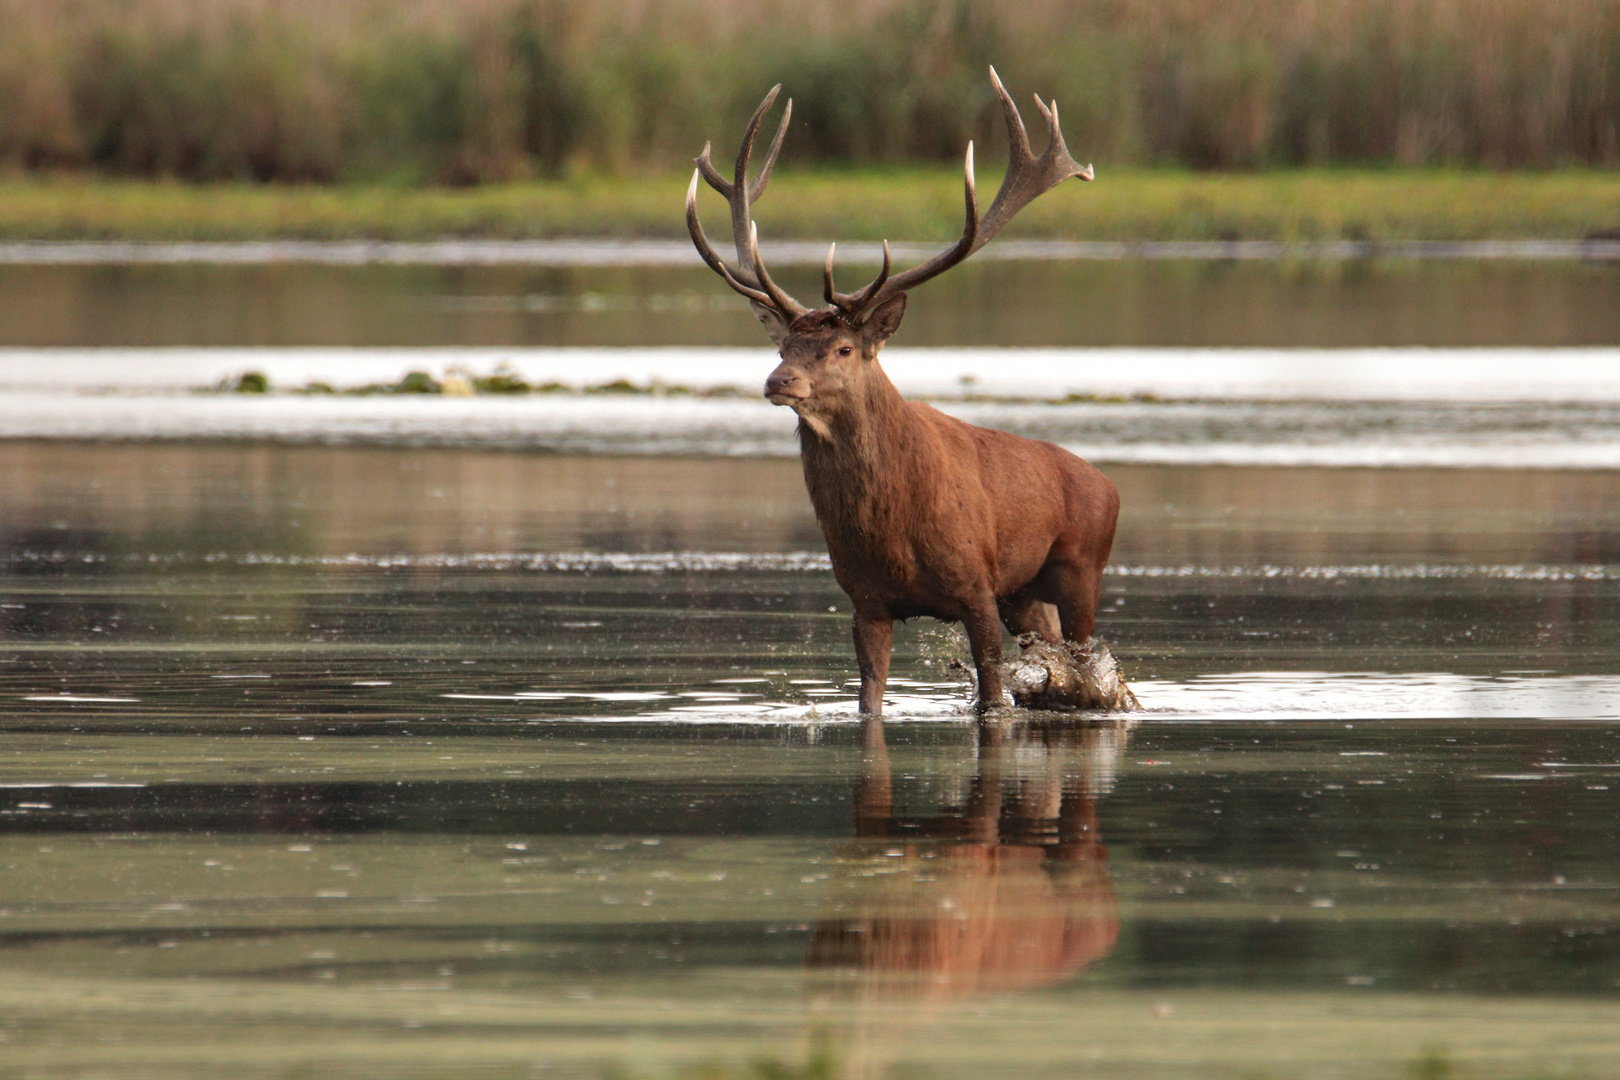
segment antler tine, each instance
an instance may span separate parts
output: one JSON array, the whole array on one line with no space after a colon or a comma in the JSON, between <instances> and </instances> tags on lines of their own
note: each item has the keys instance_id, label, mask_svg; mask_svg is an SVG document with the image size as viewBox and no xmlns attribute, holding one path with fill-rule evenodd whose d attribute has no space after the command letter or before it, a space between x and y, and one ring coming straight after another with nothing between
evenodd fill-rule
<instances>
[{"instance_id":1,"label":"antler tine","mask_svg":"<svg viewBox=\"0 0 1620 1080\"><path fill-rule=\"evenodd\" d=\"M969 141L964 160L964 202L965 220L963 234L956 244L927 262L892 278L888 276L889 256L886 241L884 271L879 279L862 291L863 298L862 309L874 308L898 294L925 282L964 260L983 243L977 204L973 143Z\"/></svg>"},{"instance_id":2,"label":"antler tine","mask_svg":"<svg viewBox=\"0 0 1620 1080\"><path fill-rule=\"evenodd\" d=\"M872 299L889 280L892 268L892 256L887 239L882 242L883 261L879 274L873 281L854 293L838 298L839 306L851 315L858 318L864 314Z\"/></svg>"},{"instance_id":3,"label":"antler tine","mask_svg":"<svg viewBox=\"0 0 1620 1080\"><path fill-rule=\"evenodd\" d=\"M686 219L690 235L703 261L717 272L722 272L725 268L722 260L707 239L700 222L697 207L697 198L698 184L702 172L701 167L695 170L686 197Z\"/></svg>"},{"instance_id":4,"label":"antler tine","mask_svg":"<svg viewBox=\"0 0 1620 1080\"><path fill-rule=\"evenodd\" d=\"M729 200L732 192L732 184L721 175L712 163L711 158L711 142L706 142L702 152L694 162L704 179L718 192Z\"/></svg>"},{"instance_id":5,"label":"antler tine","mask_svg":"<svg viewBox=\"0 0 1620 1080\"><path fill-rule=\"evenodd\" d=\"M737 178L734 182L739 183L746 178L746 171L751 155L753 144L763 118L774 103L782 88L779 82L769 90L750 118L737 154L736 162Z\"/></svg>"},{"instance_id":6,"label":"antler tine","mask_svg":"<svg viewBox=\"0 0 1620 1080\"><path fill-rule=\"evenodd\" d=\"M747 245L751 222L750 199L747 171L757 133L764 116L774 103L781 89L781 84L772 87L753 114L746 128L738 150L729 199L733 223L734 238L739 266L747 267L749 262Z\"/></svg>"},{"instance_id":7,"label":"antler tine","mask_svg":"<svg viewBox=\"0 0 1620 1080\"><path fill-rule=\"evenodd\" d=\"M719 268L720 274L735 291L756 302L770 306L773 302L768 294L745 285L735 277L729 267L722 264Z\"/></svg>"},{"instance_id":8,"label":"antler tine","mask_svg":"<svg viewBox=\"0 0 1620 1080\"><path fill-rule=\"evenodd\" d=\"M1038 95L1034 95L1037 106L1048 123L1049 144L1048 153L1052 153L1054 147L1058 156L1069 157L1069 152L1061 132L1056 99L1048 104L1042 102ZM1076 163L1077 171L1074 175L1083 180L1089 181L1094 180L1094 170L1091 164L1080 166Z\"/></svg>"},{"instance_id":9,"label":"antler tine","mask_svg":"<svg viewBox=\"0 0 1620 1080\"><path fill-rule=\"evenodd\" d=\"M714 270L736 291L752 300L767 304L772 303L769 295L742 283L715 251L703 232L697 210L696 199L701 169L696 169L687 193L686 215L689 232L696 248L707 265Z\"/></svg>"},{"instance_id":10,"label":"antler tine","mask_svg":"<svg viewBox=\"0 0 1620 1080\"><path fill-rule=\"evenodd\" d=\"M755 179L748 187L748 199L750 204L756 202L765 191L789 126L793 103L791 97L786 103L783 115L764 162Z\"/></svg>"},{"instance_id":11,"label":"antler tine","mask_svg":"<svg viewBox=\"0 0 1620 1080\"><path fill-rule=\"evenodd\" d=\"M989 66L989 73L994 90L1001 104L1009 136L1009 172L1016 162L1033 159L1026 129L1021 116L1013 100L1001 81L993 66ZM1045 107L1041 106L1044 115Z\"/></svg>"},{"instance_id":12,"label":"antler tine","mask_svg":"<svg viewBox=\"0 0 1620 1080\"><path fill-rule=\"evenodd\" d=\"M1029 202L1063 181L1075 177L1090 180L1094 174L1089 166L1081 166L1070 156L1060 130L1055 102L1050 108L1036 96L1037 106L1047 122L1049 135L1048 145L1038 159L1029 149L1027 134L1017 108L992 68L992 81L1006 115L1011 142L1008 170L994 200L982 219L980 247L991 238Z\"/></svg>"},{"instance_id":13,"label":"antler tine","mask_svg":"<svg viewBox=\"0 0 1620 1080\"><path fill-rule=\"evenodd\" d=\"M756 226L751 217L751 202L764 192L788 129L792 104L789 100L762 167L752 183L748 179L749 162L761 123L780 93L780 83L768 92L750 119L738 150L733 179L727 180L712 163L709 142L695 161L696 169L687 194L686 210L689 232L702 259L740 293L775 310L790 322L809 311L771 281L759 251ZM725 197L730 207L737 260L736 267L728 265L710 245L701 227L695 202L700 178Z\"/></svg>"},{"instance_id":14,"label":"antler tine","mask_svg":"<svg viewBox=\"0 0 1620 1080\"><path fill-rule=\"evenodd\" d=\"M856 292L849 294L839 294L833 288L833 263L836 244L831 245L824 265L824 294L828 303L842 312L844 316L853 321L861 316L871 299L889 278L892 268L892 256L887 239L882 243L883 257L882 267L876 279Z\"/></svg>"},{"instance_id":15,"label":"antler tine","mask_svg":"<svg viewBox=\"0 0 1620 1080\"><path fill-rule=\"evenodd\" d=\"M989 242L1011 218L1035 198L1070 177L1093 179L1093 168L1077 164L1069 154L1061 134L1055 102L1050 108L1036 96L1037 105L1048 125L1049 142L1039 159L1032 153L1022 116L992 66L988 73L1002 109L1009 136L1009 166L997 194L982 218L978 218L974 191L972 145L968 150L965 179L968 225L957 244L928 262L894 277L874 295L869 305L873 307L949 269Z\"/></svg>"},{"instance_id":16,"label":"antler tine","mask_svg":"<svg viewBox=\"0 0 1620 1080\"><path fill-rule=\"evenodd\" d=\"M887 239L882 241L883 257L883 263L879 274L877 278L853 297L851 301L863 307L889 279L892 268L892 257Z\"/></svg>"},{"instance_id":17,"label":"antler tine","mask_svg":"<svg viewBox=\"0 0 1620 1080\"><path fill-rule=\"evenodd\" d=\"M750 222L748 242L750 264L757 281L768 297L769 302L790 321L808 313L809 309L796 301L777 286L769 276L762 259L759 248L757 224Z\"/></svg>"},{"instance_id":18,"label":"antler tine","mask_svg":"<svg viewBox=\"0 0 1620 1080\"><path fill-rule=\"evenodd\" d=\"M777 84L767 94L749 121L737 154L730 202L739 266L747 268L755 282L768 296L768 302L790 321L808 312L808 308L794 300L770 279L759 250L757 228L751 217L750 205L753 197L765 189L791 114L791 100L787 105L765 165L753 185L748 182L747 172L754 144L760 125L779 94L782 85Z\"/></svg>"}]
</instances>

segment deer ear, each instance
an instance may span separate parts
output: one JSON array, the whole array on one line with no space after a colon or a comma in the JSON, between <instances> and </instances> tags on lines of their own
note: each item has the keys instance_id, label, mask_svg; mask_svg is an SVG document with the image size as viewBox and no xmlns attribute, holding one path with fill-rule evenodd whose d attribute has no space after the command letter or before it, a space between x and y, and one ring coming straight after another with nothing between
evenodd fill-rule
<instances>
[{"instance_id":1,"label":"deer ear","mask_svg":"<svg viewBox=\"0 0 1620 1080\"><path fill-rule=\"evenodd\" d=\"M899 327L906 307L907 297L903 292L881 305L872 312L861 326L862 337L868 345L879 345L886 341Z\"/></svg>"},{"instance_id":2,"label":"deer ear","mask_svg":"<svg viewBox=\"0 0 1620 1080\"><path fill-rule=\"evenodd\" d=\"M788 335L789 331L789 324L776 310L755 300L750 300L750 305L756 317L765 328L768 335L774 344L780 347Z\"/></svg>"}]
</instances>

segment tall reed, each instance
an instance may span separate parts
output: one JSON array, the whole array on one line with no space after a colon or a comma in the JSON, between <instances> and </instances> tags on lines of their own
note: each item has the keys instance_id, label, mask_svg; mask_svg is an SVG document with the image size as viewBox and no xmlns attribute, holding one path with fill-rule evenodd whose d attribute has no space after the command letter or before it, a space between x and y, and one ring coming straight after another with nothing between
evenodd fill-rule
<instances>
[{"instance_id":1,"label":"tall reed","mask_svg":"<svg viewBox=\"0 0 1620 1080\"><path fill-rule=\"evenodd\" d=\"M1102 162L1228 168L1341 163L1456 164L1501 167L1620 164L1620 0L1025 0L1016 6L984 0L322 0L0 0L0 167L202 179L472 183L585 169L662 170L685 163L709 136L728 144L766 87L780 80L796 100L792 162L870 164L955 158L968 138L995 140L996 116L983 69L994 62L1023 102L1034 89L1059 100L1075 154Z\"/></svg>"}]
</instances>

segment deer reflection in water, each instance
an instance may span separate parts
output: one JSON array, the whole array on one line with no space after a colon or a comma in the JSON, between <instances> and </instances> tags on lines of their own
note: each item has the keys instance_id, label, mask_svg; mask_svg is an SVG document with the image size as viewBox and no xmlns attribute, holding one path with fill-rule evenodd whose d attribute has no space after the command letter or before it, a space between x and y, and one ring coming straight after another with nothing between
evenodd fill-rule
<instances>
[{"instance_id":1,"label":"deer reflection in water","mask_svg":"<svg viewBox=\"0 0 1620 1080\"><path fill-rule=\"evenodd\" d=\"M806 962L813 971L866 1000L951 997L1049 986L1109 954L1119 934L1118 909L1096 816L1096 801L1108 788L1132 723L1126 719L1051 723L1024 721L981 726L976 767L963 802L922 815L898 811L881 721L869 717L863 724L865 754L855 796L855 843L843 854L831 898L832 912L813 928Z\"/></svg>"}]
</instances>

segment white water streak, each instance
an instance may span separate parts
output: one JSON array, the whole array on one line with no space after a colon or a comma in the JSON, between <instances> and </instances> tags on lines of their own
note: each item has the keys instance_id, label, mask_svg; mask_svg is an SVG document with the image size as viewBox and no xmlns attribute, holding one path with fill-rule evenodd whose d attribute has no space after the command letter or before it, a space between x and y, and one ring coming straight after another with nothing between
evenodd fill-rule
<instances>
[{"instance_id":1,"label":"white water streak","mask_svg":"<svg viewBox=\"0 0 1620 1080\"><path fill-rule=\"evenodd\" d=\"M1620 402L1620 348L1336 349L1067 348L896 348L883 352L884 369L904 393L915 395L982 395L1007 398L1059 398L1072 394L1199 400L1530 402ZM294 389L314 380L342 387L397 380L412 369L440 375L456 367L484 373L504 364L530 382L582 387L617 381L698 388L735 387L754 395L777 360L770 348L643 348L242 348L0 349L0 388L16 391L176 392L206 387L247 370L263 372L278 387Z\"/></svg>"},{"instance_id":2,"label":"white water streak","mask_svg":"<svg viewBox=\"0 0 1620 1080\"><path fill-rule=\"evenodd\" d=\"M306 555L264 552L142 553L119 556L50 549L23 549L4 558L9 563L53 565L70 563L148 565L223 564L239 566L290 566L333 569L518 571L542 573L829 573L832 565L826 552L807 550L784 552L531 552L342 554ZM1106 576L1153 579L1356 580L1486 580L1543 582L1620 580L1620 566L1604 564L1505 564L1369 563L1285 565L1111 564L1103 570Z\"/></svg>"},{"instance_id":3,"label":"white water streak","mask_svg":"<svg viewBox=\"0 0 1620 1080\"><path fill-rule=\"evenodd\" d=\"M1620 676L1522 676L1480 677L1446 673L1404 673L1263 672L1201 676L1184 682L1150 681L1132 684L1149 715L1169 718L1378 720L1383 719L1620 719Z\"/></svg>"},{"instance_id":4,"label":"white water streak","mask_svg":"<svg viewBox=\"0 0 1620 1080\"><path fill-rule=\"evenodd\" d=\"M1145 710L1131 716L1142 722L1237 721L1271 720L1355 722L1389 720L1620 720L1620 676L1474 676L1444 673L1268 671L1204 675L1183 681L1151 680L1131 683ZM517 722L542 723L585 719L688 724L790 724L853 723L857 718L854 694L808 705L776 700L647 710L644 702L627 701L623 714L605 714L596 709L584 717L564 701L519 700L516 696L448 694L444 697L488 703L494 709L528 706L522 713L497 717ZM915 688L885 697L885 722L972 721L968 691L958 683ZM1573 766L1559 773L1575 775Z\"/></svg>"},{"instance_id":5,"label":"white water streak","mask_svg":"<svg viewBox=\"0 0 1620 1080\"><path fill-rule=\"evenodd\" d=\"M1179 465L1620 469L1620 349L1518 350L1435 350L935 349L886 352L884 364L902 390L973 423L1055 442L1095 462ZM798 450L794 414L755 397L752 389L774 361L768 350L622 349L520 350L478 349L79 349L0 351L0 437L93 440L216 440L522 449L561 453L792 457ZM272 387L299 387L315 379L340 387L395 382L409 370L489 372L505 363L529 382L588 387L622 380L658 393L547 393L513 396L250 394L196 392L250 369L269 375ZM739 397L700 396L721 387L739 387Z\"/></svg>"}]
</instances>

